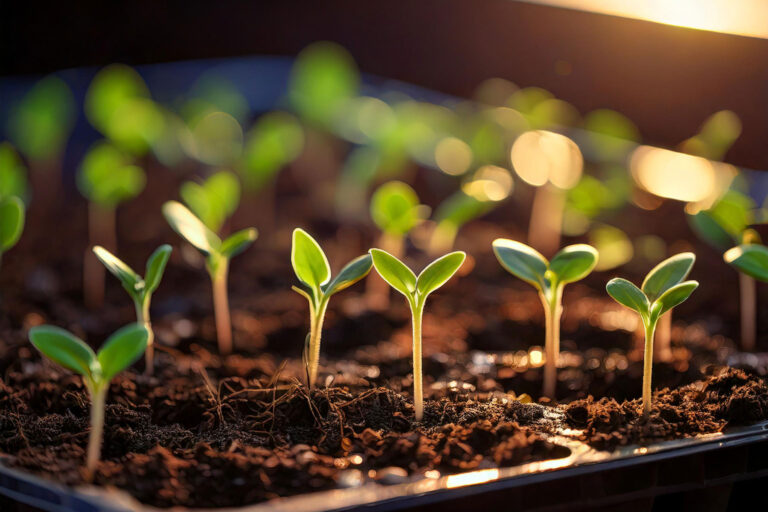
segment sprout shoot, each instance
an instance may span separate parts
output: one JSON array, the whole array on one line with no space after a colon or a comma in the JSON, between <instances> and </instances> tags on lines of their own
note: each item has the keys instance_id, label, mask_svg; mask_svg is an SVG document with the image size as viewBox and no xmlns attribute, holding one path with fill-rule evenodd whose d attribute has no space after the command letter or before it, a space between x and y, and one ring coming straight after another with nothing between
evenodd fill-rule
<instances>
[{"instance_id":1,"label":"sprout shoot","mask_svg":"<svg viewBox=\"0 0 768 512\"><path fill-rule=\"evenodd\" d=\"M543 395L555 399L560 343L560 323L562 312L562 293L565 285L582 279L592 272L598 261L598 251L587 244L578 244L565 247L561 250L549 261L537 251L521 242L504 239L498 239L493 242L493 250L501 265L512 274L536 288L545 311L545 360L543 384Z\"/></svg>"},{"instance_id":2,"label":"sprout shoot","mask_svg":"<svg viewBox=\"0 0 768 512\"><path fill-rule=\"evenodd\" d=\"M428 216L429 212L428 207L421 205L415 191L406 183L398 181L391 181L380 186L373 194L370 205L370 213L374 222L382 232L378 245L397 258L401 258L404 250L404 242L405 236ZM389 302L389 292L386 284L375 275L367 281L366 300L370 309L380 310L387 309Z\"/></svg>"},{"instance_id":3,"label":"sprout shoot","mask_svg":"<svg viewBox=\"0 0 768 512\"><path fill-rule=\"evenodd\" d=\"M735 245L760 243L759 234L749 226L758 221L756 214L757 208L753 198L732 188L726 192L715 205L707 210L703 210L687 217L694 232L703 240L722 253ZM740 302L739 307L741 319L740 327L741 349L748 351L754 350L756 337L756 285L753 277L742 271L739 275Z\"/></svg>"},{"instance_id":4,"label":"sprout shoot","mask_svg":"<svg viewBox=\"0 0 768 512\"><path fill-rule=\"evenodd\" d=\"M240 185L238 179L233 173L226 171L219 171L200 184L191 181L183 183L180 190L180 194L187 207L212 231L218 233L226 221L237 209L240 199Z\"/></svg>"},{"instance_id":5,"label":"sprout shoot","mask_svg":"<svg viewBox=\"0 0 768 512\"><path fill-rule=\"evenodd\" d=\"M154 338L150 317L150 304L152 295L159 285L172 250L171 246L165 244L156 249L149 258L146 264L145 278L143 278L121 260L101 246L97 246L93 248L95 255L112 274L118 278L134 303L138 324L144 325L148 332L147 347L145 353L145 373L150 376L153 372Z\"/></svg>"},{"instance_id":6,"label":"sprout shoot","mask_svg":"<svg viewBox=\"0 0 768 512\"><path fill-rule=\"evenodd\" d=\"M33 345L45 356L61 366L81 375L91 399L91 426L87 451L86 466L86 479L91 482L100 457L104 423L105 401L111 379L135 362L145 350L149 333L143 325L132 324L122 328L111 335L97 354L84 342L69 332L58 327L44 325L30 328L29 338Z\"/></svg>"},{"instance_id":7,"label":"sprout shoot","mask_svg":"<svg viewBox=\"0 0 768 512\"><path fill-rule=\"evenodd\" d=\"M418 422L423 418L422 325L423 311L428 295L443 285L456 273L463 263L466 257L466 253L459 251L450 253L435 260L424 269L418 277L405 265L399 260L390 254L379 249L371 249L370 253L372 257L373 264L380 276L396 290L405 296L411 309L413 334L414 401L415 417Z\"/></svg>"},{"instance_id":8,"label":"sprout shoot","mask_svg":"<svg viewBox=\"0 0 768 512\"><path fill-rule=\"evenodd\" d=\"M347 264L332 281L330 267L324 253L318 243L304 230L298 228L294 230L291 257L291 263L298 279L302 282L302 287L292 286L294 290L308 300L310 312L310 332L304 349L304 360L307 370L309 388L315 386L318 371L321 335L326 308L332 295L352 285L366 276L372 267L372 260L369 254L358 257Z\"/></svg>"},{"instance_id":9,"label":"sprout shoot","mask_svg":"<svg viewBox=\"0 0 768 512\"><path fill-rule=\"evenodd\" d=\"M186 207L175 201L169 201L163 205L163 214L173 229L184 239L203 253L206 257L206 268L212 280L214 309L218 343L221 354L228 354L232 352L232 333L227 288L229 262L232 257L239 254L249 247L257 237L257 230L253 228L247 228L236 232L223 241Z\"/></svg>"},{"instance_id":10,"label":"sprout shoot","mask_svg":"<svg viewBox=\"0 0 768 512\"><path fill-rule=\"evenodd\" d=\"M643 404L643 415L647 416L651 409L653 346L654 335L659 317L687 299L698 286L698 282L691 280L685 281L695 261L695 255L689 252L675 255L661 262L648 273L640 289L624 278L612 278L606 285L607 293L619 303L635 311L640 315L645 331L645 344L642 400Z\"/></svg>"},{"instance_id":11,"label":"sprout shoot","mask_svg":"<svg viewBox=\"0 0 768 512\"><path fill-rule=\"evenodd\" d=\"M114 252L117 244L115 211L119 204L135 197L143 190L146 179L143 169L134 165L129 157L116 147L106 142L99 142L89 149L81 163L77 177L77 185L82 194L89 200L88 211L90 245L101 245ZM84 268L84 291L86 305L92 309L99 307L103 302L104 286L104 269L88 251L85 255Z\"/></svg>"},{"instance_id":12,"label":"sprout shoot","mask_svg":"<svg viewBox=\"0 0 768 512\"><path fill-rule=\"evenodd\" d=\"M0 198L0 263L4 253L16 245L22 233L24 226L25 216L24 203L17 197L9 196L4 198Z\"/></svg>"},{"instance_id":13,"label":"sprout shoot","mask_svg":"<svg viewBox=\"0 0 768 512\"><path fill-rule=\"evenodd\" d=\"M460 228L468 222L485 214L496 205L491 201L482 201L461 191L459 191L449 197L437 207L434 217L437 223L430 239L429 254L439 254L453 249L456 237Z\"/></svg>"}]
</instances>

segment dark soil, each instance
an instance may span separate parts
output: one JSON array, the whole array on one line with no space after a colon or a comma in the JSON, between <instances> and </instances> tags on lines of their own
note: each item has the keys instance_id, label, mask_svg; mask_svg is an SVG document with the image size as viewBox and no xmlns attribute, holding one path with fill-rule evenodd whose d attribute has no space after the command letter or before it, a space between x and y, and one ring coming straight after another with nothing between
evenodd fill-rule
<instances>
[{"instance_id":1,"label":"dark soil","mask_svg":"<svg viewBox=\"0 0 768 512\"><path fill-rule=\"evenodd\" d=\"M219 377L224 373L255 372L235 356L222 363L213 379L193 357L160 355L159 374L155 379L128 373L117 378L110 389L102 462L96 475L96 483L120 487L145 503L163 507L178 505L205 507L244 505L276 497L333 487L358 472L386 482L400 481L407 475L434 469L451 472L568 456L569 450L546 441L542 434L556 427L544 417L544 406L524 404L505 396L457 394L426 402L424 422L414 423L411 398L386 388L372 386L365 388L331 387L310 392L299 384L277 384L257 378ZM26 363L23 371L9 371L0 390L0 451L12 454L7 463L71 485L83 483L81 469L88 429L88 398L79 378L62 373L48 364Z\"/></svg>"},{"instance_id":2,"label":"dark soil","mask_svg":"<svg viewBox=\"0 0 768 512\"><path fill-rule=\"evenodd\" d=\"M143 363L113 380L108 399L103 457L95 483L122 488L143 502L159 506L236 506L309 491L353 484L365 477L389 483L430 470L449 472L565 457L569 451L546 440L563 425L553 424L543 406L515 401L515 394L539 397L542 371L535 346L543 344L543 311L534 291L502 271L489 248L493 238L521 234L507 219L523 217L501 209L491 223L476 222L462 231L457 245L472 255L462 274L429 298L424 319L425 422L414 423L411 401L411 343L408 310L403 298L393 294L389 309L369 312L363 301L364 282L331 300L323 336L320 389L310 394L298 383L304 381L300 358L308 321L306 301L289 289L295 280L289 262L291 229L302 225L318 237L335 269L375 244L377 233L364 223L339 226L326 212L331 210L282 175L277 224L264 227L251 207L259 197L245 197L240 212L229 224L234 229L256 224L263 234L253 247L232 262L230 292L236 353L222 360L216 354L209 282L197 253L182 244L159 214L163 201L176 196L180 175L153 168L144 194L118 210L119 256L137 270L160 243L173 242L174 251L163 282L153 298L152 313L158 347L154 377L142 376ZM648 427L641 427L637 414L642 375L641 355L636 349L635 318L605 295L603 285L611 275L599 272L565 290L562 347L557 395L562 403L578 400L567 409L570 426L586 429L584 439L601 448L708 432L766 417L764 382L750 375L692 384L723 365L734 350L738 319L733 282L704 280L690 302L675 310L671 358L654 366L654 386L678 390L657 392L657 405ZM26 340L29 327L48 322L71 330L97 347L115 329L135 320L133 308L121 285L107 275L105 305L91 312L82 306L82 259L89 246L84 202L73 195L45 212L32 204L25 238L3 258L0 281L0 451L10 464L72 486L82 482L81 468L87 439L89 402L80 379L43 361ZM681 234L661 232L676 223L622 220L622 226L643 226L667 240L678 240ZM701 257L693 276L723 262L716 253L706 262L706 249L695 249ZM647 260L621 272L637 281L652 264ZM426 264L426 255L410 246L408 262L418 269ZM757 343L768 346L765 335Z\"/></svg>"},{"instance_id":3,"label":"dark soil","mask_svg":"<svg viewBox=\"0 0 768 512\"><path fill-rule=\"evenodd\" d=\"M673 390L665 389L654 391L651 412L647 418L642 417L642 404L640 399L619 402L611 398L589 398L572 402L565 408L567 423L574 428L583 429L582 440L599 449L611 450L623 445L634 444L643 444L722 431L727 427L746 425L768 419L768 386L763 378L734 369L728 369L717 375Z\"/></svg>"}]
</instances>

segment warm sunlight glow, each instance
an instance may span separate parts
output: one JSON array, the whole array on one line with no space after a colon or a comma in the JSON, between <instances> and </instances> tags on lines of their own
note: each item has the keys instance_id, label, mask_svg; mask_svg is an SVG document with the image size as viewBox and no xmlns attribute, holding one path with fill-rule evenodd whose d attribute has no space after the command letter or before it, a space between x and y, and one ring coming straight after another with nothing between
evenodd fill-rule
<instances>
[{"instance_id":1,"label":"warm sunlight glow","mask_svg":"<svg viewBox=\"0 0 768 512\"><path fill-rule=\"evenodd\" d=\"M577 145L571 140L563 135L543 130L528 131L516 139L512 147L510 155L513 167L522 180L534 186L542 186L548 181L559 188L568 189L576 185L580 179L583 167L583 158Z\"/></svg>"},{"instance_id":2,"label":"warm sunlight glow","mask_svg":"<svg viewBox=\"0 0 768 512\"><path fill-rule=\"evenodd\" d=\"M460 175L466 172L469 168L472 162L473 157L471 148L463 141L455 137L446 137L439 142L435 149L435 161L438 167L444 172L451 175Z\"/></svg>"},{"instance_id":3,"label":"warm sunlight glow","mask_svg":"<svg viewBox=\"0 0 768 512\"><path fill-rule=\"evenodd\" d=\"M468 473L467 473L448 476L445 481L446 488L455 488L482 483L497 479L499 476L499 469L487 469Z\"/></svg>"},{"instance_id":4,"label":"warm sunlight glow","mask_svg":"<svg viewBox=\"0 0 768 512\"><path fill-rule=\"evenodd\" d=\"M510 172L501 167L492 165L486 165L479 168L472 177L472 179L463 184L462 189L466 194L471 196L480 201L491 201L496 202L506 199L510 194L513 188L513 180Z\"/></svg>"},{"instance_id":5,"label":"warm sunlight glow","mask_svg":"<svg viewBox=\"0 0 768 512\"><path fill-rule=\"evenodd\" d=\"M637 182L646 190L658 196L688 202L700 201L710 195L715 187L716 182L714 166L707 159L663 149L641 146L636 149L632 156L630 165L632 173Z\"/></svg>"},{"instance_id":6,"label":"warm sunlight glow","mask_svg":"<svg viewBox=\"0 0 768 512\"><path fill-rule=\"evenodd\" d=\"M768 38L768 3L764 0L646 0L642 1L632 0L526 0L537 3L544 3L563 7L644 20L678 26L755 37Z\"/></svg>"}]
</instances>

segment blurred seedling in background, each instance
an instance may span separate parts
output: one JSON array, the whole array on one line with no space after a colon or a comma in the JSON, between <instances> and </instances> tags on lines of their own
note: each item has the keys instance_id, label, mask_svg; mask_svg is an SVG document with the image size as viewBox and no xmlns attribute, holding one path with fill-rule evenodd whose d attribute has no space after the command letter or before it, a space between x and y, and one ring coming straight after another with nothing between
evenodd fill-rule
<instances>
[{"instance_id":1,"label":"blurred seedling in background","mask_svg":"<svg viewBox=\"0 0 768 512\"><path fill-rule=\"evenodd\" d=\"M2 142L0 145L0 199L12 196L16 196L28 203L28 186L26 169L21 159L12 145L8 142Z\"/></svg>"},{"instance_id":2,"label":"blurred seedling in background","mask_svg":"<svg viewBox=\"0 0 768 512\"><path fill-rule=\"evenodd\" d=\"M723 256L725 261L739 271L763 282L768 282L768 248L761 244L757 243L741 244L730 249Z\"/></svg>"},{"instance_id":3,"label":"blurred seedling in background","mask_svg":"<svg viewBox=\"0 0 768 512\"><path fill-rule=\"evenodd\" d=\"M528 234L528 241L530 245L538 247L545 254L553 254L559 248L563 224L563 216L567 191L576 186L581 178L583 167L583 157L577 145L570 139L560 134L544 130L528 131L516 139L512 147L510 156L513 168L521 179L536 188L533 201Z\"/></svg>"},{"instance_id":4,"label":"blurred seedling in background","mask_svg":"<svg viewBox=\"0 0 768 512\"><path fill-rule=\"evenodd\" d=\"M361 280L371 271L372 260L369 254L358 257L347 264L335 278L331 279L331 269L326 257L318 243L304 230L297 228L293 233L291 260L294 271L302 286L293 286L292 289L303 296L308 300L310 312L310 331L305 344L303 359L306 366L309 387L315 387L317 378L322 330L325 314L331 296Z\"/></svg>"},{"instance_id":5,"label":"blurred seedling in background","mask_svg":"<svg viewBox=\"0 0 768 512\"><path fill-rule=\"evenodd\" d=\"M134 198L144 189L146 178L144 170L134 164L128 156L109 142L102 141L97 143L90 148L81 162L77 176L77 184L80 191L88 200L88 219L90 246L101 245L110 251L115 252L117 247L116 220L116 208L122 203ZM103 302L104 288L104 269L92 255L91 251L87 251L84 260L84 284L85 304L92 309L100 307Z\"/></svg>"},{"instance_id":6,"label":"blurred seedling in background","mask_svg":"<svg viewBox=\"0 0 768 512\"><path fill-rule=\"evenodd\" d=\"M143 278L121 260L107 250L100 246L93 247L93 251L97 257L103 264L121 283L133 301L136 313L137 323L144 326L148 331L147 347L145 353L145 374L152 375L154 367L154 336L150 316L150 304L152 295L159 285L172 250L171 245L163 245L154 251L147 261L145 274Z\"/></svg>"},{"instance_id":7,"label":"blurred seedling in background","mask_svg":"<svg viewBox=\"0 0 768 512\"><path fill-rule=\"evenodd\" d=\"M57 364L82 376L86 388L91 398L90 429L86 460L86 480L92 481L100 458L104 424L105 401L110 382L116 375L130 366L139 358L147 346L148 332L144 325L132 324L120 329L110 336L97 354L84 342L69 332L61 328L47 325L33 327L29 332L29 338L33 345L45 356Z\"/></svg>"},{"instance_id":8,"label":"blurred seedling in background","mask_svg":"<svg viewBox=\"0 0 768 512\"><path fill-rule=\"evenodd\" d=\"M252 197L254 206L258 208L258 216L263 222L266 229L273 230L276 212L276 194L275 187L278 173L301 155L304 147L304 130L299 121L292 115L285 112L270 112L259 117L246 135L243 152L238 168L243 179L246 193Z\"/></svg>"},{"instance_id":9,"label":"blurred seedling in background","mask_svg":"<svg viewBox=\"0 0 768 512\"><path fill-rule=\"evenodd\" d=\"M228 300L227 284L230 259L239 254L249 247L257 237L257 230L253 228L247 228L236 232L223 240L182 204L175 201L169 201L162 206L163 214L170 225L179 235L205 255L206 267L212 281L214 310L218 344L220 353L224 355L231 353L233 347L231 321Z\"/></svg>"},{"instance_id":10,"label":"blurred seedling in background","mask_svg":"<svg viewBox=\"0 0 768 512\"><path fill-rule=\"evenodd\" d=\"M495 207L495 202L478 200L462 191L458 191L449 197L438 206L433 217L436 223L429 240L428 253L433 256L453 249L459 230L467 223L483 215Z\"/></svg>"},{"instance_id":11,"label":"blurred seedling in background","mask_svg":"<svg viewBox=\"0 0 768 512\"><path fill-rule=\"evenodd\" d=\"M653 341L657 324L661 316L686 300L698 286L698 282L690 280L685 281L695 261L695 255L691 253L680 253L661 262L647 274L640 288L623 278L612 278L606 285L607 293L619 303L635 311L640 315L645 332L645 343L642 400L643 406L643 415L647 417L651 409L653 351L654 345Z\"/></svg>"},{"instance_id":12,"label":"blurred seedling in background","mask_svg":"<svg viewBox=\"0 0 768 512\"><path fill-rule=\"evenodd\" d=\"M62 184L62 161L67 142L74 125L76 114L76 105L71 91L65 82L52 74L37 82L11 110L7 125L7 133L26 158L30 166L34 189L39 195L41 209L49 208L59 198L58 191ZM19 197L27 199L25 194Z\"/></svg>"},{"instance_id":13,"label":"blurred seedling in background","mask_svg":"<svg viewBox=\"0 0 768 512\"><path fill-rule=\"evenodd\" d=\"M357 96L360 84L359 72L353 59L344 48L334 43L326 42L317 42L306 47L297 57L291 73L288 96L291 106L304 119L311 124L328 129L332 128L337 119L337 114L347 101Z\"/></svg>"},{"instance_id":14,"label":"blurred seedling in background","mask_svg":"<svg viewBox=\"0 0 768 512\"><path fill-rule=\"evenodd\" d=\"M734 189L730 189L712 208L700 211L693 215L687 215L689 223L698 237L719 251L723 253L735 245L760 243L760 238L757 232L749 228L758 221L756 204L750 197ZM739 272L739 278L741 327L740 331L742 349L748 351L754 350L756 338L756 289L754 276L746 272Z\"/></svg>"},{"instance_id":15,"label":"blurred seedling in background","mask_svg":"<svg viewBox=\"0 0 768 512\"><path fill-rule=\"evenodd\" d=\"M506 239L497 239L492 243L494 252L502 267L515 276L531 285L537 290L545 312L545 360L542 395L556 399L557 370L560 348L560 327L562 311L562 296L565 285L583 279L592 272L598 261L598 252L591 246L584 244L571 245L562 249L549 261L534 249L520 242Z\"/></svg>"},{"instance_id":16,"label":"blurred seedling in background","mask_svg":"<svg viewBox=\"0 0 768 512\"><path fill-rule=\"evenodd\" d=\"M420 204L417 194L412 187L401 181L391 181L380 186L371 197L370 210L371 217L381 232L377 245L398 258L402 258L405 250L405 237L429 215L429 207ZM370 309L381 310L386 309L389 303L389 290L385 283L373 275L367 282L366 301Z\"/></svg>"},{"instance_id":17,"label":"blurred seedling in background","mask_svg":"<svg viewBox=\"0 0 768 512\"><path fill-rule=\"evenodd\" d=\"M423 417L423 383L422 360L422 319L426 300L429 295L448 281L459 269L467 256L460 251L450 253L439 258L431 263L417 276L397 258L380 249L371 249L370 253L372 257L373 264L380 276L396 290L405 296L409 304L412 316L414 395L415 420L421 421Z\"/></svg>"},{"instance_id":18,"label":"blurred seedling in background","mask_svg":"<svg viewBox=\"0 0 768 512\"><path fill-rule=\"evenodd\" d=\"M237 210L240 200L240 184L236 175L227 171L219 171L200 183L189 181L182 183L180 190L180 196L188 208L212 231L218 233L228 218Z\"/></svg>"},{"instance_id":19,"label":"blurred seedling in background","mask_svg":"<svg viewBox=\"0 0 768 512\"><path fill-rule=\"evenodd\" d=\"M152 100L148 89L143 79L134 69L122 64L113 64L102 69L95 75L86 93L84 108L86 116L90 123L117 147L133 156L144 156L162 136L165 128L165 119L161 110Z\"/></svg>"},{"instance_id":20,"label":"blurred seedling in background","mask_svg":"<svg viewBox=\"0 0 768 512\"><path fill-rule=\"evenodd\" d=\"M18 197L12 196L8 196L0 198L0 263L5 252L6 252L16 245L24 229L25 215L24 203Z\"/></svg>"}]
</instances>

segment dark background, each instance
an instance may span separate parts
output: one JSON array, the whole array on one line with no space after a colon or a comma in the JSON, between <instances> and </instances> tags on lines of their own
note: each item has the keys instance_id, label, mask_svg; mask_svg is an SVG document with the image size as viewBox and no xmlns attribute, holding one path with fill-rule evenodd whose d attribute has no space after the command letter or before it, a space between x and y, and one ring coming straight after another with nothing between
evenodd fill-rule
<instances>
[{"instance_id":1,"label":"dark background","mask_svg":"<svg viewBox=\"0 0 768 512\"><path fill-rule=\"evenodd\" d=\"M768 40L708 32L507 0L403 0L377 1L327 0L319 3L292 1L256 2L85 2L69 3L3 2L0 18L0 75L39 74L67 68L124 62L132 65L190 59L252 55L294 55L312 41L334 40L348 49L364 72L398 79L458 96L468 96L483 79L496 76L506 78L521 86L541 86L576 106L582 113L600 107L616 108L638 124L647 143L673 147L694 133L709 114L725 108L737 112L745 129L726 159L734 164L757 169L768 169L768 121Z\"/></svg>"}]
</instances>

